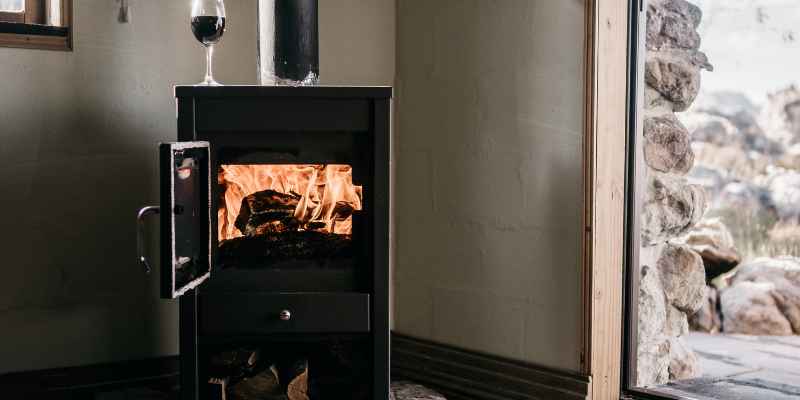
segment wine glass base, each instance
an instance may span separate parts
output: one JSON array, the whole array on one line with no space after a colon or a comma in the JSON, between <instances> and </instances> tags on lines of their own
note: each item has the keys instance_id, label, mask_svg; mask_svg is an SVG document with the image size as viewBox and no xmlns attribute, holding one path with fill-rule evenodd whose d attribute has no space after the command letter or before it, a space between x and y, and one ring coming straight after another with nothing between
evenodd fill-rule
<instances>
[{"instance_id":1,"label":"wine glass base","mask_svg":"<svg viewBox=\"0 0 800 400\"><path fill-rule=\"evenodd\" d=\"M214 80L208 80L195 84L195 86L222 86L224 85Z\"/></svg>"}]
</instances>

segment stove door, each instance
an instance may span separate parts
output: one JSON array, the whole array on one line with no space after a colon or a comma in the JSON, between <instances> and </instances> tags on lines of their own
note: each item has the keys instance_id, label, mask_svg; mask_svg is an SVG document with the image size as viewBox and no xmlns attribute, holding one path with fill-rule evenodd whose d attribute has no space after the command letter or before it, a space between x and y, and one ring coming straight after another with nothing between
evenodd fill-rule
<instances>
[{"instance_id":1,"label":"stove door","mask_svg":"<svg viewBox=\"0 0 800 400\"><path fill-rule=\"evenodd\" d=\"M210 165L210 148L208 142L160 143L161 201L161 294L163 298L174 299L196 287L210 277L211 256L210 207L211 194Z\"/></svg>"}]
</instances>

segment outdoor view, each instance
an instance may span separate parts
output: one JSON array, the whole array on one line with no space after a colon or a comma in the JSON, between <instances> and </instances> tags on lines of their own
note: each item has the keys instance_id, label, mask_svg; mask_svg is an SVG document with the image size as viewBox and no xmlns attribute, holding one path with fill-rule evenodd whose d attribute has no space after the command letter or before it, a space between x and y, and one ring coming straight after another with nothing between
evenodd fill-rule
<instances>
[{"instance_id":1,"label":"outdoor view","mask_svg":"<svg viewBox=\"0 0 800 400\"><path fill-rule=\"evenodd\" d=\"M0 12L19 12L24 10L24 0L0 0Z\"/></svg>"},{"instance_id":2,"label":"outdoor view","mask_svg":"<svg viewBox=\"0 0 800 400\"><path fill-rule=\"evenodd\" d=\"M637 385L718 398L788 399L800 396L800 239L800 23L800 2L791 0L650 0L648 8L647 49L643 147L647 168L646 187L640 194L643 198Z\"/></svg>"}]
</instances>

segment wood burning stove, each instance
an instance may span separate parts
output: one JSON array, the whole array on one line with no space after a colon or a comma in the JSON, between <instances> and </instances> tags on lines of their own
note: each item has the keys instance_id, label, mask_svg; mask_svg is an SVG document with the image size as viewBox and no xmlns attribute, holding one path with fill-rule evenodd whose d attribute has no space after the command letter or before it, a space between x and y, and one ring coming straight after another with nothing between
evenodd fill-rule
<instances>
[{"instance_id":1,"label":"wood burning stove","mask_svg":"<svg viewBox=\"0 0 800 400\"><path fill-rule=\"evenodd\" d=\"M200 87L178 86L175 91L177 100L178 142L161 145L161 274L163 298L180 298L181 399L239 398L387 399L389 389L388 240L389 174L389 106L391 87L273 87L251 86ZM149 206L140 212L140 219L159 208ZM147 261L140 248L140 259L149 268Z\"/></svg>"}]
</instances>

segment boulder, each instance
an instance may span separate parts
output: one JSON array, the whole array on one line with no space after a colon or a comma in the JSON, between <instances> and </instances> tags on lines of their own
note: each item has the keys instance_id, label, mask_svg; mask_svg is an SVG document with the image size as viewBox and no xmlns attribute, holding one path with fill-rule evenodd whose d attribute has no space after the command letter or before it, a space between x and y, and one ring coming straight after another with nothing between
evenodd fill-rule
<instances>
[{"instance_id":1,"label":"boulder","mask_svg":"<svg viewBox=\"0 0 800 400\"><path fill-rule=\"evenodd\" d=\"M686 245L667 244L662 251L657 265L667 302L678 309L688 314L696 312L702 305L705 298L705 275L701 257Z\"/></svg>"},{"instance_id":2,"label":"boulder","mask_svg":"<svg viewBox=\"0 0 800 400\"><path fill-rule=\"evenodd\" d=\"M691 330L708 333L720 333L722 323L718 309L718 291L712 286L706 286L705 299L703 304L699 310L690 316L688 321Z\"/></svg>"},{"instance_id":3,"label":"boulder","mask_svg":"<svg viewBox=\"0 0 800 400\"><path fill-rule=\"evenodd\" d=\"M638 307L638 336L641 341L648 341L664 333L667 315L667 306L663 288L659 275L653 267L647 266L642 266L641 271L639 288Z\"/></svg>"},{"instance_id":4,"label":"boulder","mask_svg":"<svg viewBox=\"0 0 800 400\"><path fill-rule=\"evenodd\" d=\"M766 103L762 109L760 117L760 122L766 135L770 138L781 143L785 146L800 143L800 89L794 85L769 95Z\"/></svg>"},{"instance_id":5,"label":"boulder","mask_svg":"<svg viewBox=\"0 0 800 400\"><path fill-rule=\"evenodd\" d=\"M649 52L645 62L645 82L673 104L673 111L686 111L698 95L700 85L700 69L712 69L704 54L700 52L680 50L667 50L669 51Z\"/></svg>"},{"instance_id":6,"label":"boulder","mask_svg":"<svg viewBox=\"0 0 800 400\"><path fill-rule=\"evenodd\" d=\"M756 307L761 306L766 307L772 305L777 312L783 316L790 326L789 332L800 334L800 258L785 256L774 258L759 258L743 264L731 280L731 290L742 285L746 287L757 287L753 291L760 295L764 293L773 299L770 301L756 296L752 302ZM723 312L726 325L729 318L728 313ZM730 297L726 290L723 294L724 297ZM784 323L780 322L775 325L782 327ZM726 305L723 300L723 311ZM733 313L734 318L739 314ZM786 331L781 328L778 332Z\"/></svg>"},{"instance_id":7,"label":"boulder","mask_svg":"<svg viewBox=\"0 0 800 400\"><path fill-rule=\"evenodd\" d=\"M703 187L709 201L713 202L721 191L725 184L728 182L722 171L713 167L695 164L687 176L688 183L698 185Z\"/></svg>"},{"instance_id":8,"label":"boulder","mask_svg":"<svg viewBox=\"0 0 800 400\"><path fill-rule=\"evenodd\" d=\"M739 140L742 134L739 130L727 117L701 112L685 112L680 115L681 121L690 133L692 141L697 141L715 144L716 145L728 145L735 141Z\"/></svg>"},{"instance_id":9,"label":"boulder","mask_svg":"<svg viewBox=\"0 0 800 400\"><path fill-rule=\"evenodd\" d=\"M644 157L647 165L659 172L685 174L692 168L694 157L690 143L689 133L673 113L667 113L660 116L645 118L643 131L644 141Z\"/></svg>"},{"instance_id":10,"label":"boulder","mask_svg":"<svg viewBox=\"0 0 800 400\"><path fill-rule=\"evenodd\" d=\"M800 172L796 171L780 171L771 178L769 183L770 199L774 205L778 214L779 219L785 221L796 221L800 220Z\"/></svg>"},{"instance_id":11,"label":"boulder","mask_svg":"<svg viewBox=\"0 0 800 400\"><path fill-rule=\"evenodd\" d=\"M672 305L668 305L666 309L666 320L664 332L667 335L673 337L679 337L689 332L689 326L687 314Z\"/></svg>"},{"instance_id":12,"label":"boulder","mask_svg":"<svg viewBox=\"0 0 800 400\"><path fill-rule=\"evenodd\" d=\"M669 366L668 368L670 381L689 379L694 378L700 375L700 371L699 362L696 356L681 337L678 337L670 339L669 352Z\"/></svg>"},{"instance_id":13,"label":"boulder","mask_svg":"<svg viewBox=\"0 0 800 400\"><path fill-rule=\"evenodd\" d=\"M668 372L669 360L669 338L665 334L667 315L667 306L663 288L657 269L651 266L643 265L641 269L638 302L638 314L637 379L640 386L666 383L669 378Z\"/></svg>"},{"instance_id":14,"label":"boulder","mask_svg":"<svg viewBox=\"0 0 800 400\"><path fill-rule=\"evenodd\" d=\"M644 342L640 337L637 349L637 386L644 387L666 384L670 379L669 371L670 363L670 341L668 337L661 335Z\"/></svg>"},{"instance_id":15,"label":"boulder","mask_svg":"<svg viewBox=\"0 0 800 400\"><path fill-rule=\"evenodd\" d=\"M786 148L777 161L777 165L782 168L790 170L800 170L800 143L798 143Z\"/></svg>"},{"instance_id":16,"label":"boulder","mask_svg":"<svg viewBox=\"0 0 800 400\"><path fill-rule=\"evenodd\" d=\"M437 392L424 386L406 381L395 381L391 383L390 400L446 400L446 398Z\"/></svg>"},{"instance_id":17,"label":"boulder","mask_svg":"<svg viewBox=\"0 0 800 400\"><path fill-rule=\"evenodd\" d=\"M701 186L689 184L683 179L679 177L656 173L651 176L642 213L642 244L646 246L664 242L670 239L681 236L687 232L694 225L701 220L706 210L707 204L705 192Z\"/></svg>"},{"instance_id":18,"label":"boulder","mask_svg":"<svg viewBox=\"0 0 800 400\"><path fill-rule=\"evenodd\" d=\"M791 325L784 315L780 311L773 295L775 285L767 282L748 282L739 283L722 290L720 297L721 310L723 318L723 331L727 334L734 333L756 335L792 335Z\"/></svg>"},{"instance_id":19,"label":"boulder","mask_svg":"<svg viewBox=\"0 0 800 400\"><path fill-rule=\"evenodd\" d=\"M714 204L715 208L726 208L743 212L749 212L753 215L760 213L773 213L775 209L771 193L763 188L748 182L740 181L734 181L725 185L719 194Z\"/></svg>"},{"instance_id":20,"label":"boulder","mask_svg":"<svg viewBox=\"0 0 800 400\"><path fill-rule=\"evenodd\" d=\"M682 239L690 248L701 256L705 271L706 283L710 283L716 277L730 271L740 263L741 257L736 249L732 235L726 226L717 218L702 220L689 231Z\"/></svg>"},{"instance_id":21,"label":"boulder","mask_svg":"<svg viewBox=\"0 0 800 400\"><path fill-rule=\"evenodd\" d=\"M647 33L646 42L648 50L657 50L663 47L671 47L689 49L697 49L700 45L700 37L695 29L701 17L700 9L684 0L672 0L668 1L655 1L648 4L647 21Z\"/></svg>"}]
</instances>

